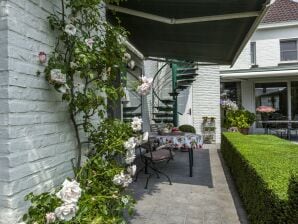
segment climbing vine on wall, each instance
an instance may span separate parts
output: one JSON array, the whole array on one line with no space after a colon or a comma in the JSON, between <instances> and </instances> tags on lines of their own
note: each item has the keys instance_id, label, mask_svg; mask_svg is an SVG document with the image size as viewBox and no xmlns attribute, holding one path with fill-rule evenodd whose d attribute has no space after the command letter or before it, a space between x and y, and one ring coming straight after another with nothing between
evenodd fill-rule
<instances>
[{"instance_id":1,"label":"climbing vine on wall","mask_svg":"<svg viewBox=\"0 0 298 224\"><path fill-rule=\"evenodd\" d=\"M71 119L76 133L78 153L77 160L73 162L75 178L64 181L63 185L54 192L48 192L37 195L32 193L26 196L26 200L31 201L31 206L22 219L27 223L114 223L125 223L124 213L131 213L134 201L127 193L126 187L131 183L136 167L132 164L135 158L134 150L140 135L142 120L134 117L132 124L125 124L120 121L106 119L107 102L114 101L122 97L124 93L120 84L117 88L114 84L117 77L126 66L128 56L124 43L127 33L121 26L109 24L105 19L104 3L116 3L120 0L108 0L104 2L100 0L61 0L61 10L54 13L48 17L50 26L57 39L55 48L48 61L45 71L46 78L53 87L61 93L63 100L67 102ZM88 159L83 163L81 158L84 146L88 146Z\"/></svg>"}]
</instances>

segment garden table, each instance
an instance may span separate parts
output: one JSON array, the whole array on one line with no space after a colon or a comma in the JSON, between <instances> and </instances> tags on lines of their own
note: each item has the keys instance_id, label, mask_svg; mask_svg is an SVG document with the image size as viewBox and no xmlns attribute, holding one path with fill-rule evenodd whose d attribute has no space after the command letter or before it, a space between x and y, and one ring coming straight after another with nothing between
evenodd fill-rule
<instances>
[{"instance_id":1,"label":"garden table","mask_svg":"<svg viewBox=\"0 0 298 224\"><path fill-rule=\"evenodd\" d=\"M265 128L265 133L267 134L269 133L269 129L270 129L268 125L269 124L286 124L287 126L287 137L290 141L291 137L291 135L290 131L293 123L294 124L298 124L298 121L296 120L269 120L267 121L258 121L258 123L265 124L267 124Z\"/></svg>"},{"instance_id":2,"label":"garden table","mask_svg":"<svg viewBox=\"0 0 298 224\"><path fill-rule=\"evenodd\" d=\"M160 135L154 135L151 137L155 137L158 141L160 145L170 144L174 144L173 145L174 148L184 150L182 149L187 149L189 154L189 173L190 177L192 177L193 159L193 149L197 148L201 148L203 144L203 140L201 136L196 134L190 133L180 132L182 133L168 133Z\"/></svg>"}]
</instances>

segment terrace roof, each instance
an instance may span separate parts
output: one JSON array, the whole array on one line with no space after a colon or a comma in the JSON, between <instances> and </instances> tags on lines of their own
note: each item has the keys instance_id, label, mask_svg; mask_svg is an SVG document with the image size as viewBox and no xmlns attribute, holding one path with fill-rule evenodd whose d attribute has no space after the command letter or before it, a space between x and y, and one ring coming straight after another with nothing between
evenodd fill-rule
<instances>
[{"instance_id":1,"label":"terrace roof","mask_svg":"<svg viewBox=\"0 0 298 224\"><path fill-rule=\"evenodd\" d=\"M158 57L174 59L208 62L223 64L232 64L236 59L247 42L264 16L270 3L270 0L197 0L130 0L119 3L119 5L107 5L108 10L107 14L108 20L115 22L115 15L120 19L123 26L130 32L129 41L140 51L147 57Z\"/></svg>"}]
</instances>

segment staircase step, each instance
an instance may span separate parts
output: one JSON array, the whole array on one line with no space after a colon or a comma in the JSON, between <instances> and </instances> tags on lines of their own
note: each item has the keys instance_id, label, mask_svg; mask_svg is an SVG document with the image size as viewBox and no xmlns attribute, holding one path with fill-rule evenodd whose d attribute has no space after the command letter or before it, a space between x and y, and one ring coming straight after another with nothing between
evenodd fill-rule
<instances>
[{"instance_id":1,"label":"staircase step","mask_svg":"<svg viewBox=\"0 0 298 224\"><path fill-rule=\"evenodd\" d=\"M124 107L123 110L124 112L128 112L131 111L131 112L136 110L141 107L139 106L133 106L131 107Z\"/></svg>"},{"instance_id":2,"label":"staircase step","mask_svg":"<svg viewBox=\"0 0 298 224\"><path fill-rule=\"evenodd\" d=\"M123 113L123 117L126 118L139 117L143 114L141 113L136 112L134 113Z\"/></svg>"},{"instance_id":3,"label":"staircase step","mask_svg":"<svg viewBox=\"0 0 298 224\"><path fill-rule=\"evenodd\" d=\"M178 85L182 83L185 84L183 83L187 84L190 84L194 82L196 80L194 79L179 79L181 80L177 80Z\"/></svg>"},{"instance_id":4,"label":"staircase step","mask_svg":"<svg viewBox=\"0 0 298 224\"><path fill-rule=\"evenodd\" d=\"M174 96L178 96L180 94L177 92L173 93L172 91L171 93L167 93L171 96L174 97Z\"/></svg>"},{"instance_id":5,"label":"staircase step","mask_svg":"<svg viewBox=\"0 0 298 224\"><path fill-rule=\"evenodd\" d=\"M172 111L173 109L173 107L165 106L159 106L155 107L157 110L162 111Z\"/></svg>"},{"instance_id":6,"label":"staircase step","mask_svg":"<svg viewBox=\"0 0 298 224\"><path fill-rule=\"evenodd\" d=\"M165 104L173 104L176 102L172 99L162 99L161 102Z\"/></svg>"},{"instance_id":7,"label":"staircase step","mask_svg":"<svg viewBox=\"0 0 298 224\"><path fill-rule=\"evenodd\" d=\"M126 123L132 122L132 118L123 118L123 122L128 122Z\"/></svg>"},{"instance_id":8,"label":"staircase step","mask_svg":"<svg viewBox=\"0 0 298 224\"><path fill-rule=\"evenodd\" d=\"M173 113L153 113L153 114L156 118L165 117L173 117Z\"/></svg>"},{"instance_id":9,"label":"staircase step","mask_svg":"<svg viewBox=\"0 0 298 224\"><path fill-rule=\"evenodd\" d=\"M176 89L180 90L184 90L188 88L190 85L178 85Z\"/></svg>"},{"instance_id":10,"label":"staircase step","mask_svg":"<svg viewBox=\"0 0 298 224\"><path fill-rule=\"evenodd\" d=\"M157 118L152 119L156 122L154 123L173 123L173 119L169 119Z\"/></svg>"},{"instance_id":11,"label":"staircase step","mask_svg":"<svg viewBox=\"0 0 298 224\"><path fill-rule=\"evenodd\" d=\"M177 71L178 74L182 74L183 72L183 74L188 73L194 73L198 70L195 68L189 67L187 68L178 68Z\"/></svg>"},{"instance_id":12,"label":"staircase step","mask_svg":"<svg viewBox=\"0 0 298 224\"><path fill-rule=\"evenodd\" d=\"M177 77L177 80L186 79L192 79L197 76L199 75L196 73L185 73L187 74L183 74L177 75L176 79Z\"/></svg>"}]
</instances>

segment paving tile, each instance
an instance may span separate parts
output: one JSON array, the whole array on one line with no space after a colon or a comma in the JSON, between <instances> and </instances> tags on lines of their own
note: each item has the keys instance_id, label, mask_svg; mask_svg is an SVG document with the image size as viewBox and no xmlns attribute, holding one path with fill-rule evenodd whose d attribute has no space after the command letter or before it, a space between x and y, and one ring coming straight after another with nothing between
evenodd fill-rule
<instances>
[{"instance_id":1,"label":"paving tile","mask_svg":"<svg viewBox=\"0 0 298 224\"><path fill-rule=\"evenodd\" d=\"M217 212L206 212L204 215L204 224L221 224L222 222L221 216L219 212L221 212L219 211Z\"/></svg>"},{"instance_id":2,"label":"paving tile","mask_svg":"<svg viewBox=\"0 0 298 224\"><path fill-rule=\"evenodd\" d=\"M203 217L195 217L197 218L190 217L186 217L186 219L185 224L204 224L204 220Z\"/></svg>"},{"instance_id":3,"label":"paving tile","mask_svg":"<svg viewBox=\"0 0 298 224\"><path fill-rule=\"evenodd\" d=\"M168 166L160 165L159 169L168 174L171 178L173 185L169 185L166 179L153 177L150 180L148 190L144 189L147 176L141 173L137 182L131 185L131 190L133 191L137 201L136 208L136 214L128 223L135 224L229 224L248 223L246 215L231 179L224 166L222 166L222 161L220 155L216 149L195 150L194 158L195 162L194 167L193 177L188 177L188 153L176 152L175 160L170 162Z\"/></svg>"}]
</instances>

